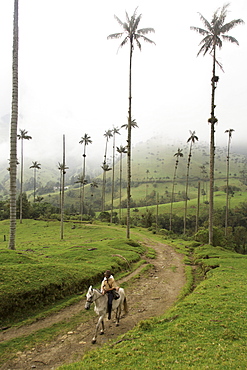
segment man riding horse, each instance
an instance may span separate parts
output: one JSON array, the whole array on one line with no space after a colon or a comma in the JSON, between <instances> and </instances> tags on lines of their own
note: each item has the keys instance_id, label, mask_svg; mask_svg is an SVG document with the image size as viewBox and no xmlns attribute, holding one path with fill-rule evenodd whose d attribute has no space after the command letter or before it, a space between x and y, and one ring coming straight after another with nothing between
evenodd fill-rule
<instances>
[{"instance_id":1,"label":"man riding horse","mask_svg":"<svg viewBox=\"0 0 247 370\"><path fill-rule=\"evenodd\" d=\"M119 287L118 287L110 270L106 270L104 274L104 278L101 284L101 292L104 296L105 292L108 296L108 320L112 319L111 318L112 304L114 297L114 290L117 291L119 290Z\"/></svg>"}]
</instances>

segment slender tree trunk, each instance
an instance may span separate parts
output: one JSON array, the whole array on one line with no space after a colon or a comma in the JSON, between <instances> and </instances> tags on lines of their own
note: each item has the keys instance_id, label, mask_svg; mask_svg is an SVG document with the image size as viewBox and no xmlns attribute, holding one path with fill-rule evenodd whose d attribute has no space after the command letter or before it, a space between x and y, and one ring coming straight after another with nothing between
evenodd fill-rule
<instances>
[{"instance_id":1,"label":"slender tree trunk","mask_svg":"<svg viewBox=\"0 0 247 370\"><path fill-rule=\"evenodd\" d=\"M121 220L122 216L121 208L122 194L122 153L120 153L120 184L119 197L120 201L119 206L119 220Z\"/></svg>"},{"instance_id":2,"label":"slender tree trunk","mask_svg":"<svg viewBox=\"0 0 247 370\"><path fill-rule=\"evenodd\" d=\"M200 180L198 183L198 189L197 202L197 206L196 221L196 225L195 232L199 231L198 230L199 221L200 205Z\"/></svg>"},{"instance_id":3,"label":"slender tree trunk","mask_svg":"<svg viewBox=\"0 0 247 370\"><path fill-rule=\"evenodd\" d=\"M174 172L172 188L171 200L170 211L170 222L169 229L171 232L172 228L172 220L173 208L174 196L175 182L176 178L176 174L178 163L178 161L176 160Z\"/></svg>"},{"instance_id":4,"label":"slender tree trunk","mask_svg":"<svg viewBox=\"0 0 247 370\"><path fill-rule=\"evenodd\" d=\"M102 190L102 212L106 211L105 210L105 190L106 176L106 172L107 171L103 170L103 175Z\"/></svg>"},{"instance_id":5,"label":"slender tree trunk","mask_svg":"<svg viewBox=\"0 0 247 370\"><path fill-rule=\"evenodd\" d=\"M128 122L128 127L127 148L127 232L126 237L130 239L130 210L131 188L131 128L132 114L131 110L132 96L132 62L133 44L133 40L130 40L130 50L129 71L129 101Z\"/></svg>"},{"instance_id":6,"label":"slender tree trunk","mask_svg":"<svg viewBox=\"0 0 247 370\"><path fill-rule=\"evenodd\" d=\"M22 224L22 216L23 200L22 196L23 192L23 137L21 140L21 177L20 194L20 224Z\"/></svg>"},{"instance_id":7,"label":"slender tree trunk","mask_svg":"<svg viewBox=\"0 0 247 370\"><path fill-rule=\"evenodd\" d=\"M213 227L214 207L214 173L215 151L215 136L214 138L215 130L215 123L218 121L216 120L214 111L215 109L215 95L216 83L215 79L216 49L214 45L213 60L213 67L211 85L212 85L211 100L211 116L209 120L211 126L210 137L210 172L209 195L209 244L213 245Z\"/></svg>"},{"instance_id":8,"label":"slender tree trunk","mask_svg":"<svg viewBox=\"0 0 247 370\"><path fill-rule=\"evenodd\" d=\"M15 250L16 219L16 188L17 166L17 135L18 113L18 46L19 42L18 21L18 0L14 0L14 10L13 33L13 40L12 81L12 105L11 118L10 141L10 228L9 245L9 249Z\"/></svg>"},{"instance_id":9,"label":"slender tree trunk","mask_svg":"<svg viewBox=\"0 0 247 370\"><path fill-rule=\"evenodd\" d=\"M115 133L113 133L113 156L112 171L113 169L112 176L112 189L111 206L111 217L110 221L112 224L113 220L113 210L114 194L114 189L115 173Z\"/></svg>"},{"instance_id":10,"label":"slender tree trunk","mask_svg":"<svg viewBox=\"0 0 247 370\"><path fill-rule=\"evenodd\" d=\"M63 155L62 172L62 181L61 198L61 221L60 236L62 240L64 236L64 229L63 225L64 221L64 195L65 171L65 135L63 135Z\"/></svg>"},{"instance_id":11,"label":"slender tree trunk","mask_svg":"<svg viewBox=\"0 0 247 370\"><path fill-rule=\"evenodd\" d=\"M84 213L84 207L85 195L85 191L84 187L85 183L84 184L85 178L85 174L86 158L86 145L84 141L84 145L83 162L83 172L82 176L83 180L82 187L82 197L81 214L81 222L82 220L82 216Z\"/></svg>"},{"instance_id":12,"label":"slender tree trunk","mask_svg":"<svg viewBox=\"0 0 247 370\"><path fill-rule=\"evenodd\" d=\"M226 182L226 206L225 223L225 236L227 236L228 232L228 221L229 203L229 165L230 147L230 133L229 136L228 142L227 157L227 165Z\"/></svg>"},{"instance_id":13,"label":"slender tree trunk","mask_svg":"<svg viewBox=\"0 0 247 370\"><path fill-rule=\"evenodd\" d=\"M158 231L158 223L159 209L159 193L157 193L156 198L156 234Z\"/></svg>"},{"instance_id":14,"label":"slender tree trunk","mask_svg":"<svg viewBox=\"0 0 247 370\"><path fill-rule=\"evenodd\" d=\"M192 140L191 142L189 152L187 167L186 184L185 197L185 201L184 218L184 234L186 234L186 230L187 212L187 208L188 192L189 176L190 164L191 160L192 144Z\"/></svg>"},{"instance_id":15,"label":"slender tree trunk","mask_svg":"<svg viewBox=\"0 0 247 370\"><path fill-rule=\"evenodd\" d=\"M34 201L35 203L36 189L36 168L34 168Z\"/></svg>"}]
</instances>

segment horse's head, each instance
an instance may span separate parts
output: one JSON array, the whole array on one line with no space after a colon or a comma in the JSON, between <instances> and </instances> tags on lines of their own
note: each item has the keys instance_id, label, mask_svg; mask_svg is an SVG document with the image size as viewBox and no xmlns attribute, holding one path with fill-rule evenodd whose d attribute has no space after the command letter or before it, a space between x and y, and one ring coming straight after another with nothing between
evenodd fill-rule
<instances>
[{"instance_id":1,"label":"horse's head","mask_svg":"<svg viewBox=\"0 0 247 370\"><path fill-rule=\"evenodd\" d=\"M86 295L86 297L87 301L86 299L85 309L88 310L90 307L91 303L93 303L94 290L93 290L92 286L90 286Z\"/></svg>"}]
</instances>

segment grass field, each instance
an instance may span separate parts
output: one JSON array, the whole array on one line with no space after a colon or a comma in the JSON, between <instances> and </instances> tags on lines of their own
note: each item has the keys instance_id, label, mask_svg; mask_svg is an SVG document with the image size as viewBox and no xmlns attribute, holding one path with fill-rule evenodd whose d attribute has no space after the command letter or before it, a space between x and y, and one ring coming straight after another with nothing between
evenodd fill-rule
<instances>
[{"instance_id":1,"label":"grass field","mask_svg":"<svg viewBox=\"0 0 247 370\"><path fill-rule=\"evenodd\" d=\"M116 368L125 370L136 369L219 369L225 370L232 369L247 369L246 351L247 337L247 289L246 285L247 271L247 257L209 246L203 246L195 248L194 257L205 273L205 278L192 293L184 298L173 308L163 316L140 322L134 329L118 339L115 343L111 342L103 347L85 355L82 362L60 367L61 370L69 370L109 368Z\"/></svg>"}]
</instances>

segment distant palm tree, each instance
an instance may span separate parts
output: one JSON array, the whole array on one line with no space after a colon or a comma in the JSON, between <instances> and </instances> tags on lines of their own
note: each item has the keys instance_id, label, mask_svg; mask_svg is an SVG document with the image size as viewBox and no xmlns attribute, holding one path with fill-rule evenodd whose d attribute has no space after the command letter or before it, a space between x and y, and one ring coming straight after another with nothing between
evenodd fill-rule
<instances>
[{"instance_id":1,"label":"distant palm tree","mask_svg":"<svg viewBox=\"0 0 247 370\"><path fill-rule=\"evenodd\" d=\"M23 164L24 160L23 157L23 140L28 140L32 139L32 137L28 135L27 136L28 131L20 129L19 128L20 134L17 135L18 139L21 140L21 180L20 197L20 223L22 223L22 205L23 201L22 197L23 191L23 172L24 168Z\"/></svg>"},{"instance_id":2,"label":"distant palm tree","mask_svg":"<svg viewBox=\"0 0 247 370\"><path fill-rule=\"evenodd\" d=\"M224 132L227 133L228 133L228 137L227 154L227 162L226 181L226 206L225 225L225 234L227 237L228 229L228 219L229 201L229 171L230 153L230 146L232 135L232 134L234 131L234 129L229 129Z\"/></svg>"},{"instance_id":3,"label":"distant palm tree","mask_svg":"<svg viewBox=\"0 0 247 370\"><path fill-rule=\"evenodd\" d=\"M113 151L112 168L112 191L111 208L111 217L110 221L112 224L113 216L113 206L114 196L114 192L115 170L115 140L116 134L119 134L120 136L119 128L115 127L114 127L112 131L113 137Z\"/></svg>"},{"instance_id":4,"label":"distant palm tree","mask_svg":"<svg viewBox=\"0 0 247 370\"><path fill-rule=\"evenodd\" d=\"M125 146L120 145L120 147L117 147L117 151L120 155L120 180L119 201L119 219L120 221L122 217L121 214L121 209L122 193L122 156L127 153L127 150Z\"/></svg>"},{"instance_id":5,"label":"distant palm tree","mask_svg":"<svg viewBox=\"0 0 247 370\"><path fill-rule=\"evenodd\" d=\"M41 169L41 164L36 161L33 161L35 162L31 162L33 163L32 166L28 167L31 169L31 168L34 169L34 203L35 201L36 185L36 170L39 169L37 170Z\"/></svg>"},{"instance_id":6,"label":"distant palm tree","mask_svg":"<svg viewBox=\"0 0 247 370\"><path fill-rule=\"evenodd\" d=\"M173 207L174 197L174 193L176 177L177 170L179 162L179 158L182 158L183 156L182 149L178 148L177 152L174 155L174 157L176 157L174 172L172 186L171 198L170 213L170 232L172 229L172 215Z\"/></svg>"},{"instance_id":7,"label":"distant palm tree","mask_svg":"<svg viewBox=\"0 0 247 370\"><path fill-rule=\"evenodd\" d=\"M130 18L126 11L126 22L122 22L115 14L115 18L120 25L123 29L123 32L109 35L106 39L118 39L124 37L119 47L122 47L129 42L130 46L129 65L129 97L128 120L128 131L127 146L128 150L127 157L127 238L130 238L130 209L131 187L131 133L132 111L132 58L135 42L137 46L141 51L141 40L154 44L154 42L147 38L145 35L151 32L155 32L153 28L148 28L138 29L139 25L142 15L137 15L137 7Z\"/></svg>"},{"instance_id":8,"label":"distant palm tree","mask_svg":"<svg viewBox=\"0 0 247 370\"><path fill-rule=\"evenodd\" d=\"M85 177L86 159L86 146L93 143L92 142L90 135L89 137L85 132L84 137L81 137L81 139L79 142L80 144L84 144L83 157L83 163L82 176L83 180L82 185L82 195L81 199L82 203L81 208L81 216L84 212L84 186L86 183Z\"/></svg>"},{"instance_id":9,"label":"distant palm tree","mask_svg":"<svg viewBox=\"0 0 247 370\"><path fill-rule=\"evenodd\" d=\"M106 178L106 173L111 170L113 169L107 164L102 163L104 164L100 167L103 169L103 176L102 193L102 212L106 211L105 210L105 194Z\"/></svg>"},{"instance_id":10,"label":"distant palm tree","mask_svg":"<svg viewBox=\"0 0 247 370\"><path fill-rule=\"evenodd\" d=\"M15 250L16 219L16 190L17 168L17 136L18 114L18 59L19 39L18 22L19 2L18 0L14 0L14 9L13 32L13 41L12 64L12 99L11 116L10 139L10 204L10 214L9 245L9 249Z\"/></svg>"},{"instance_id":11,"label":"distant palm tree","mask_svg":"<svg viewBox=\"0 0 247 370\"><path fill-rule=\"evenodd\" d=\"M105 205L105 194L106 176L106 172L107 172L109 167L106 162L107 160L107 152L108 142L111 137L113 137L112 130L108 129L110 130L105 131L104 137L106 138L106 141L104 155L103 163L101 167L103 169L102 192L102 211L104 211Z\"/></svg>"},{"instance_id":12,"label":"distant palm tree","mask_svg":"<svg viewBox=\"0 0 247 370\"><path fill-rule=\"evenodd\" d=\"M213 220L214 202L213 198L214 186L215 140L214 134L215 132L215 125L218 120L215 116L215 91L219 78L216 74L216 63L222 70L222 65L216 60L216 48L222 49L222 41L228 41L238 45L238 41L233 37L225 34L237 25L245 23L240 19L235 19L226 24L225 22L228 11L227 9L230 3L224 5L221 9L217 9L214 13L211 22L208 21L199 13L201 20L205 27L205 29L197 27L191 27L191 29L196 31L204 37L199 45L202 45L197 55L201 54L206 55L208 52L213 58L213 66L211 84L211 115L208 121L211 125L210 140L210 177L209 204L209 244L213 244Z\"/></svg>"},{"instance_id":13,"label":"distant palm tree","mask_svg":"<svg viewBox=\"0 0 247 370\"><path fill-rule=\"evenodd\" d=\"M190 135L191 135L187 141L187 143L190 142L189 152L187 164L186 184L185 196L185 200L184 219L184 234L186 233L186 229L187 211L187 207L188 193L189 175L190 166L191 162L192 152L192 147L195 142L198 141L198 137L195 135L195 131L190 131Z\"/></svg>"},{"instance_id":14,"label":"distant palm tree","mask_svg":"<svg viewBox=\"0 0 247 370\"><path fill-rule=\"evenodd\" d=\"M62 200L62 195L64 188L64 175L66 174L66 170L70 168L68 167L64 164L59 162L58 165L58 169L60 172L60 210L62 214L63 203Z\"/></svg>"}]
</instances>

